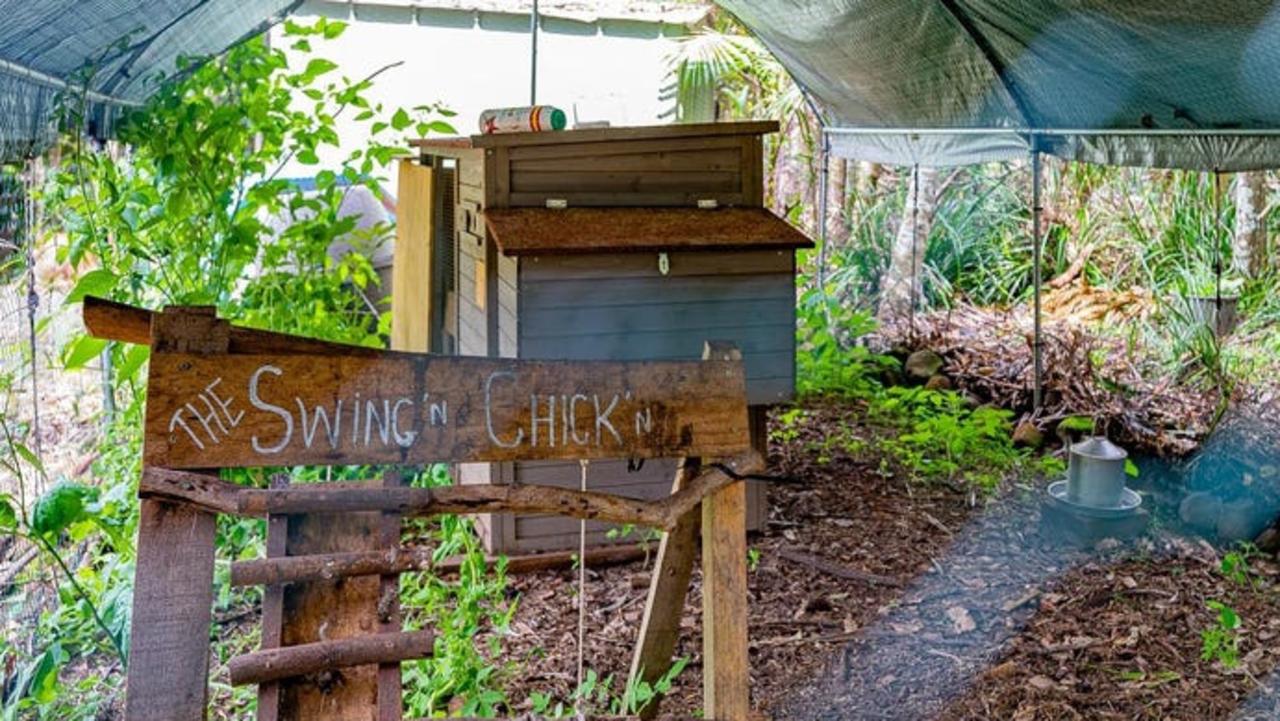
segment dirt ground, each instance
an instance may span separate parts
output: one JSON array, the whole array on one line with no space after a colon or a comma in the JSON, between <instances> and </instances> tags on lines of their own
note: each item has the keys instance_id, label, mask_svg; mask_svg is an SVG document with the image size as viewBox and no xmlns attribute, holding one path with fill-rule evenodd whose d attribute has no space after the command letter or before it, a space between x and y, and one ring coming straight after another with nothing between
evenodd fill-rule
<instances>
[{"instance_id":1,"label":"dirt ground","mask_svg":"<svg viewBox=\"0 0 1280 721\"><path fill-rule=\"evenodd\" d=\"M986 502L947 486L918 486L881 473L873 450L851 457L838 452L821 463L805 444L861 413L857 407L829 406L812 410L797 437L771 444L769 472L790 480L771 485L769 527L750 541L756 560L750 575L750 637L752 706L761 719L1165 719L1280 719L1280 568L1274 559L1253 558L1248 583L1230 582L1219 570L1221 549L1164 530L1158 519L1145 536L1128 545L1105 541L1096 549L1074 550L1040 532L1037 480L1013 485L997 499ZM506 646L510 658L525 660L508 690L518 709L531 690L566 698L575 685L577 619L575 572L565 569L515 578L521 601ZM637 564L588 571L586 665L622 688L643 609L649 566ZM700 596L696 572L677 653L691 661L662 707L664 715L685 716L701 713ZM1201 660L1201 632L1216 623L1208 599L1228 602L1242 617L1238 668Z\"/></svg>"}]
</instances>

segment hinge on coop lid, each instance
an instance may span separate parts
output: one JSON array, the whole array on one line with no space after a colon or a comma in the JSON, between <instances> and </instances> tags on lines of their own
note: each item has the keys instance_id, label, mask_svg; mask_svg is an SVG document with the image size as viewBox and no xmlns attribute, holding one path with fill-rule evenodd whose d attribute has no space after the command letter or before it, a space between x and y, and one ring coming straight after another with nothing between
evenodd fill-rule
<instances>
[{"instance_id":1,"label":"hinge on coop lid","mask_svg":"<svg viewBox=\"0 0 1280 721\"><path fill-rule=\"evenodd\" d=\"M665 252L660 252L658 255L658 268L661 275L665 276L669 274L670 268L669 255Z\"/></svg>"},{"instance_id":2,"label":"hinge on coop lid","mask_svg":"<svg viewBox=\"0 0 1280 721\"><path fill-rule=\"evenodd\" d=\"M567 199L559 198L547 198L545 201L545 207L549 209L565 209L568 207L568 203Z\"/></svg>"},{"instance_id":3,"label":"hinge on coop lid","mask_svg":"<svg viewBox=\"0 0 1280 721\"><path fill-rule=\"evenodd\" d=\"M716 209L718 206L718 201L713 198L711 199L699 199L696 206L700 209Z\"/></svg>"}]
</instances>

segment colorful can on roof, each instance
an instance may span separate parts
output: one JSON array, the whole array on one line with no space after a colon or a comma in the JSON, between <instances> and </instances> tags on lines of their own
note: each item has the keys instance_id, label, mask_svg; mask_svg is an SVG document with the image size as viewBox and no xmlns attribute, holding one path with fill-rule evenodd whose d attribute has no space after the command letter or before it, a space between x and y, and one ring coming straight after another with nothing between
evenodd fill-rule
<instances>
[{"instance_id":1,"label":"colorful can on roof","mask_svg":"<svg viewBox=\"0 0 1280 721\"><path fill-rule=\"evenodd\" d=\"M537 105L486 110L481 113L479 121L480 132L484 134L550 131L563 130L566 125L566 116L563 111L552 106Z\"/></svg>"}]
</instances>

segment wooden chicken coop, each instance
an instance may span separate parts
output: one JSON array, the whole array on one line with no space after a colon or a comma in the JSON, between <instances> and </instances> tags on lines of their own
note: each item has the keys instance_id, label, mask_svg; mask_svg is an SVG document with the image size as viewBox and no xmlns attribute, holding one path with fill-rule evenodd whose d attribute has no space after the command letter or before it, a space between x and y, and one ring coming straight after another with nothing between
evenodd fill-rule
<instances>
[{"instance_id":1,"label":"wooden chicken coop","mask_svg":"<svg viewBox=\"0 0 1280 721\"><path fill-rule=\"evenodd\" d=\"M707 339L734 343L743 353L755 443L764 446L764 408L794 397L795 250L813 246L809 239L763 207L762 135L777 131L776 122L744 122L521 133L417 141L418 158L402 161L399 173L398 231L393 274L393 347L403 350L528 359L619 360L697 360ZM563 517L481 517L479 524L491 552L520 553L577 548L578 522ZM677 460L594 463L588 466L588 487L650 500L669 494ZM581 478L578 464L521 462L461 466L457 474L461 483L542 483L577 486ZM748 527L760 527L766 514L763 489L754 483L748 492ZM607 524L588 524L589 544L609 543Z\"/></svg>"}]
</instances>

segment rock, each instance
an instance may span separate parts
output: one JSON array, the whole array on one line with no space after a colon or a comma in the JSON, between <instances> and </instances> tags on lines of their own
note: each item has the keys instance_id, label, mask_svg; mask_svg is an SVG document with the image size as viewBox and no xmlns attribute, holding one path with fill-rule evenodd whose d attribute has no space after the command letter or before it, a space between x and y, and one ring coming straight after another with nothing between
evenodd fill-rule
<instances>
[{"instance_id":1,"label":"rock","mask_svg":"<svg viewBox=\"0 0 1280 721\"><path fill-rule=\"evenodd\" d=\"M1203 532L1216 531L1222 508L1221 500L1209 493L1200 492L1190 494L1184 498L1179 507L1179 516L1183 522Z\"/></svg>"},{"instance_id":2,"label":"rock","mask_svg":"<svg viewBox=\"0 0 1280 721\"><path fill-rule=\"evenodd\" d=\"M961 606L952 606L946 609L946 615L951 622L953 632L957 634L967 633L976 629L976 624L969 611L965 608Z\"/></svg>"},{"instance_id":3,"label":"rock","mask_svg":"<svg viewBox=\"0 0 1280 721\"><path fill-rule=\"evenodd\" d=\"M1029 686L1041 691L1047 691L1052 689L1056 689L1058 685L1055 681L1048 677L1043 675L1034 675L1027 682Z\"/></svg>"},{"instance_id":4,"label":"rock","mask_svg":"<svg viewBox=\"0 0 1280 721\"><path fill-rule=\"evenodd\" d=\"M1261 552L1275 554L1280 553L1280 528L1273 526L1266 529L1255 538L1254 543Z\"/></svg>"},{"instance_id":5,"label":"rock","mask_svg":"<svg viewBox=\"0 0 1280 721\"><path fill-rule=\"evenodd\" d=\"M944 360L938 353L928 350L921 350L913 353L907 358L904 369L909 377L921 381L926 381L939 372L944 364Z\"/></svg>"},{"instance_id":6,"label":"rock","mask_svg":"<svg viewBox=\"0 0 1280 721\"><path fill-rule=\"evenodd\" d=\"M1013 444L1016 446L1035 449L1041 447L1044 441L1043 433L1038 429L1034 423L1029 420L1023 420L1015 427L1012 437Z\"/></svg>"},{"instance_id":7,"label":"rock","mask_svg":"<svg viewBox=\"0 0 1280 721\"><path fill-rule=\"evenodd\" d=\"M1222 504L1216 527L1219 538L1224 541L1251 541L1266 528L1269 519L1265 518L1260 511L1256 503L1249 499L1240 499Z\"/></svg>"},{"instance_id":8,"label":"rock","mask_svg":"<svg viewBox=\"0 0 1280 721\"><path fill-rule=\"evenodd\" d=\"M929 390L940 391L950 390L954 387L951 381L947 376L940 374L935 374L929 378L924 387Z\"/></svg>"}]
</instances>

